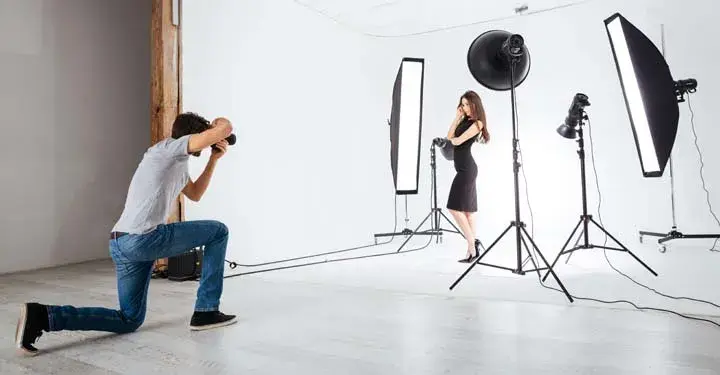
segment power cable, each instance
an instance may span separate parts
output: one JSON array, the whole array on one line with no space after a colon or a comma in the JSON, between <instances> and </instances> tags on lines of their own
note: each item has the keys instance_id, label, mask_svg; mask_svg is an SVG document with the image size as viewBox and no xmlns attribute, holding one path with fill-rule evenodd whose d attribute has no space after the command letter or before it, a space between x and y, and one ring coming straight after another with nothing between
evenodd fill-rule
<instances>
[{"instance_id":1,"label":"power cable","mask_svg":"<svg viewBox=\"0 0 720 375\"><path fill-rule=\"evenodd\" d=\"M710 193L706 185L703 172L705 166L703 157L702 153L698 144L698 139L695 127L694 118L695 115L690 102L690 98L688 95L687 101L688 105L691 115L691 127L694 138L694 144L698 153L700 161L700 176L702 184L702 187L706 194L706 201L710 212L718 226L720 226L720 221L714 211L710 199ZM716 247L717 243L720 238L716 238L712 246L709 250L713 252L720 252Z\"/></svg>"},{"instance_id":2,"label":"power cable","mask_svg":"<svg viewBox=\"0 0 720 375\"><path fill-rule=\"evenodd\" d=\"M624 303L632 306L639 311L648 310L669 313L688 319L693 320L706 322L720 327L718 323L708 319L698 318L667 309L639 306L633 302L625 300L619 300L609 301L592 298L575 296L571 294L572 297L581 300L585 300L608 304ZM712 302L694 298L686 297L676 297L665 294L638 282L614 267L607 256L607 249L602 249L606 260L612 269L624 276L634 283L662 296L678 300L687 300L704 303L720 308L720 305L716 304ZM595 161L595 151L592 133L592 127L588 119L589 136L591 147L591 157L598 195L598 204L597 208L600 225L603 226L601 214L601 204L602 198ZM538 271L538 282L545 288L553 290L562 293L560 290L544 284ZM526 197L529 203L528 187L526 176L525 178L525 185ZM607 235L605 235L604 245L607 245ZM536 258L537 255L532 247L531 250Z\"/></svg>"},{"instance_id":3,"label":"power cable","mask_svg":"<svg viewBox=\"0 0 720 375\"><path fill-rule=\"evenodd\" d=\"M400 251L386 252L360 256L332 259L293 265L272 268L255 271L243 272L224 276L224 278L228 278L273 271L322 264L353 260L376 257L401 254L418 251L427 248L435 235L430 235L427 243L418 248ZM233 262L225 261L231 264L231 269L239 265L246 267L255 267L289 262L292 261L313 258L325 255L330 255L388 244L393 241L396 236L393 234L390 239L384 242L338 250L298 257L262 263L252 264L240 264ZM397 231L397 194L395 194L395 206L394 210L395 214L393 233ZM434 186L431 181L430 197L430 205L433 206L433 196ZM430 168L431 180L433 182L432 175L432 168Z\"/></svg>"}]
</instances>

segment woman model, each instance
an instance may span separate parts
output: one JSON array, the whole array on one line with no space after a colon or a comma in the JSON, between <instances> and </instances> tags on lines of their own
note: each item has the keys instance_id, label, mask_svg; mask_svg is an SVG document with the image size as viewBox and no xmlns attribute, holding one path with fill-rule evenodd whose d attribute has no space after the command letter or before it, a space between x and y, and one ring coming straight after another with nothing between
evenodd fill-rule
<instances>
[{"instance_id":1,"label":"woman model","mask_svg":"<svg viewBox=\"0 0 720 375\"><path fill-rule=\"evenodd\" d=\"M482 140L484 144L490 138L486 125L486 115L479 95L473 91L467 91L461 96L456 115L448 132L447 137L454 147L454 166L457 173L451 186L446 206L460 227L467 241L467 250L466 257L458 261L464 263L468 263L478 256L478 250L475 237L475 228L473 215L477 210L476 180L478 169L471 152L472 143Z\"/></svg>"}]
</instances>

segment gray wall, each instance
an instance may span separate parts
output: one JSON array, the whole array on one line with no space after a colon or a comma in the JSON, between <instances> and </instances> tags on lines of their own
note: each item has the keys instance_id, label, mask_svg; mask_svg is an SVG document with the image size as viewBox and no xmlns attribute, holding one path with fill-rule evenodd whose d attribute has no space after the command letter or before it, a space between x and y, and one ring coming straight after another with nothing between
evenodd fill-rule
<instances>
[{"instance_id":1,"label":"gray wall","mask_svg":"<svg viewBox=\"0 0 720 375\"><path fill-rule=\"evenodd\" d=\"M150 2L144 0L0 0L0 117L2 124L0 175L0 273L39 268L108 257L107 235L121 212L130 178L150 140Z\"/></svg>"}]
</instances>

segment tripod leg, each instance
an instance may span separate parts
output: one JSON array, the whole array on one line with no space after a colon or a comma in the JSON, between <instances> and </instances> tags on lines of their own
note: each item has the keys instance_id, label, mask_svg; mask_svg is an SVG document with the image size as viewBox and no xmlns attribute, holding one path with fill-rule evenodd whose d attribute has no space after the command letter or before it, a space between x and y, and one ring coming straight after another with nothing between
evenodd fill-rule
<instances>
[{"instance_id":1,"label":"tripod leg","mask_svg":"<svg viewBox=\"0 0 720 375\"><path fill-rule=\"evenodd\" d=\"M441 211L439 211L441 216L447 221L457 232L458 233L465 238L465 236L449 218ZM438 225L438 230L442 230L440 228L439 222Z\"/></svg>"},{"instance_id":2,"label":"tripod leg","mask_svg":"<svg viewBox=\"0 0 720 375\"><path fill-rule=\"evenodd\" d=\"M399 254L400 251L415 234L424 223L430 218L433 213L432 210L419 225L418 225L410 236L408 236L401 246L400 246L396 252L398 252Z\"/></svg>"},{"instance_id":3,"label":"tripod leg","mask_svg":"<svg viewBox=\"0 0 720 375\"><path fill-rule=\"evenodd\" d=\"M561 288L568 299L571 303L575 301L566 289L554 271L550 266L545 258L542 253L536 245L524 227L520 227L522 231L529 240L535 250L545 264L548 268L550 273L551 273L558 284Z\"/></svg>"},{"instance_id":4,"label":"tripod leg","mask_svg":"<svg viewBox=\"0 0 720 375\"><path fill-rule=\"evenodd\" d=\"M573 248L576 249L578 249L578 245L584 235L584 229L585 228L581 229L578 237L575 243ZM570 259L572 256L574 251L571 251L566 259L565 264L568 264Z\"/></svg>"},{"instance_id":5,"label":"tripod leg","mask_svg":"<svg viewBox=\"0 0 720 375\"><path fill-rule=\"evenodd\" d=\"M513 227L514 223L511 223L485 251L474 261L472 263L460 277L451 285L449 289L451 290L470 272L491 249L507 234L509 230Z\"/></svg>"},{"instance_id":6,"label":"tripod leg","mask_svg":"<svg viewBox=\"0 0 720 375\"><path fill-rule=\"evenodd\" d=\"M549 272L552 267L554 267L559 259L563 254L566 249L566 248L570 241L573 237L582 223L582 219L580 219L561 249L561 250L557 255L550 268L543 278L542 281L546 281L547 278L550 272Z\"/></svg>"},{"instance_id":7,"label":"tripod leg","mask_svg":"<svg viewBox=\"0 0 720 375\"><path fill-rule=\"evenodd\" d=\"M658 274L646 264L641 260L631 251L621 243L604 228L594 220L595 219L590 218L591 222L594 224L603 232L621 247L625 251L630 254L633 258L641 264L650 272L655 276L658 276Z\"/></svg>"},{"instance_id":8,"label":"tripod leg","mask_svg":"<svg viewBox=\"0 0 720 375\"><path fill-rule=\"evenodd\" d=\"M528 259L532 262L533 266L538 274L538 277L540 277L540 271L539 266L536 262L529 249L527 242L524 237L521 237L521 240L527 253L528 253ZM524 275L524 272L520 273Z\"/></svg>"}]
</instances>

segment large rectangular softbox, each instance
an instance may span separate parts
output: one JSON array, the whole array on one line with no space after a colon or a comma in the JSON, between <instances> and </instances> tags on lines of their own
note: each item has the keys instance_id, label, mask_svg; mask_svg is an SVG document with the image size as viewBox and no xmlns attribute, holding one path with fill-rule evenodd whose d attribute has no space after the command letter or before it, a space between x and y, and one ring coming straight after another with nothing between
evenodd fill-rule
<instances>
[{"instance_id":1,"label":"large rectangular softbox","mask_svg":"<svg viewBox=\"0 0 720 375\"><path fill-rule=\"evenodd\" d=\"M424 74L424 59L418 58L403 58L397 73L393 89L390 125L391 151L391 165L396 193L402 195L417 194L418 190L420 153L420 144L422 125L422 121Z\"/></svg>"},{"instance_id":2,"label":"large rectangular softbox","mask_svg":"<svg viewBox=\"0 0 720 375\"><path fill-rule=\"evenodd\" d=\"M677 84L673 79L668 65L663 55L646 35L620 14L616 13L604 21L621 86L644 177L658 177L662 176L672 151L677 131L679 119L679 111L676 93Z\"/></svg>"}]
</instances>

